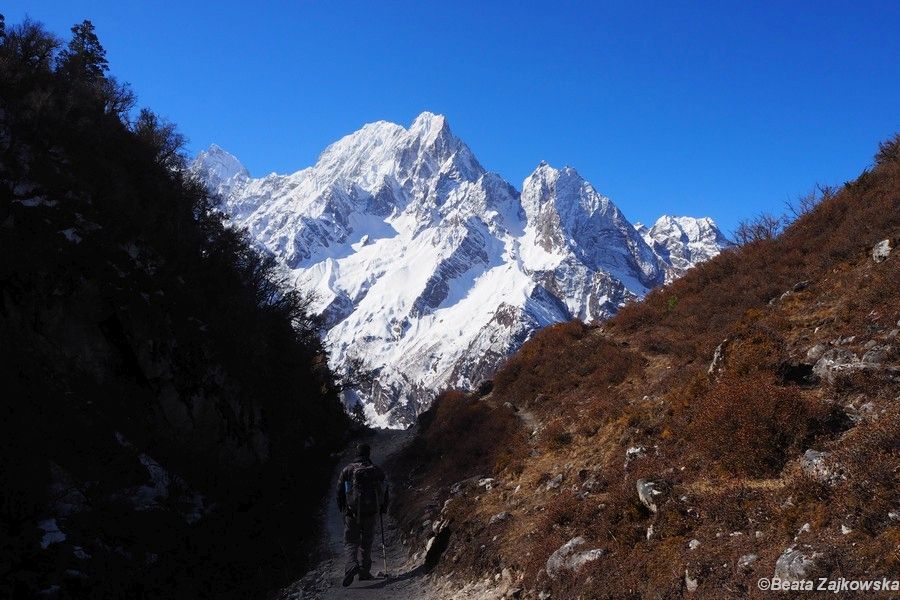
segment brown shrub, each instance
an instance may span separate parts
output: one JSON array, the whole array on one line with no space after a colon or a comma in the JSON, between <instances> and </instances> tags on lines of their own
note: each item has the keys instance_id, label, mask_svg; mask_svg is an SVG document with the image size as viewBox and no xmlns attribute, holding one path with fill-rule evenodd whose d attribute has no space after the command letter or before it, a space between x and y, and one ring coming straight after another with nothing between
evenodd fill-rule
<instances>
[{"instance_id":1,"label":"brown shrub","mask_svg":"<svg viewBox=\"0 0 900 600\"><path fill-rule=\"evenodd\" d=\"M616 344L599 334L597 329L576 320L546 328L540 331L503 365L494 378L494 396L518 405L533 406L537 409L553 410L557 406L556 402L547 402L548 398L555 400L578 389L590 390L592 393L620 383L636 371L639 362L633 352Z\"/></svg>"},{"instance_id":2,"label":"brown shrub","mask_svg":"<svg viewBox=\"0 0 900 600\"><path fill-rule=\"evenodd\" d=\"M786 358L786 345L782 336L772 328L755 324L751 326L736 339L728 344L726 363L726 371L740 376L748 375L757 371L776 371Z\"/></svg>"},{"instance_id":3,"label":"brown shrub","mask_svg":"<svg viewBox=\"0 0 900 600\"><path fill-rule=\"evenodd\" d=\"M771 374L759 373L749 377L727 376L710 390L695 406L693 419L688 425L687 436L701 454L730 472L751 476L769 476L779 472L790 456L790 450L797 451L821 432L830 412L829 408L817 401L803 399L798 389L777 386Z\"/></svg>"}]
</instances>

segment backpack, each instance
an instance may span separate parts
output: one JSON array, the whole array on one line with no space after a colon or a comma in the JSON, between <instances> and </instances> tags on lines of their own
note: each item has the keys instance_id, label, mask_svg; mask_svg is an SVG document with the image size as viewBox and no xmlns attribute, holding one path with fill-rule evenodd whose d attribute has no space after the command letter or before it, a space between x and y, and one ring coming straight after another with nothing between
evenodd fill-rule
<instances>
[{"instance_id":1,"label":"backpack","mask_svg":"<svg viewBox=\"0 0 900 600\"><path fill-rule=\"evenodd\" d=\"M377 467L371 463L360 463L353 470L350 483L350 489L347 500L348 509L354 510L357 515L369 515L377 513L380 507L381 499L381 481L382 477Z\"/></svg>"}]
</instances>

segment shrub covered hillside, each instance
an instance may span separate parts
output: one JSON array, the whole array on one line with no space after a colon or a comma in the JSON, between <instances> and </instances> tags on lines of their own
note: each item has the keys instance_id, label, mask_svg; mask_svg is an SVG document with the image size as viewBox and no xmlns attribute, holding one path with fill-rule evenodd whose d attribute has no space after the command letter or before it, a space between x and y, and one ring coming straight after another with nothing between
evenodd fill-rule
<instances>
[{"instance_id":1,"label":"shrub covered hillside","mask_svg":"<svg viewBox=\"0 0 900 600\"><path fill-rule=\"evenodd\" d=\"M0 372L3 381L0 426L0 597L118 598L253 597L277 586L302 567L314 511L326 484L330 454L342 441L347 423L303 296L281 292L271 261L251 250L241 233L225 227L202 187L185 176L180 135L149 110L133 111L133 93L107 75L106 57L89 21L76 26L67 45L31 21L3 30L0 57Z\"/></svg>"},{"instance_id":2,"label":"shrub covered hillside","mask_svg":"<svg viewBox=\"0 0 900 600\"><path fill-rule=\"evenodd\" d=\"M897 578L900 568L900 253L900 136L882 145L872 168L839 189L826 189L799 205L797 218L779 234L770 218L745 225L743 243L632 305L599 328L575 322L544 329L515 354L478 395L446 394L420 421L416 442L393 466L400 479L397 512L416 544L434 537L429 555L438 573L494 582L525 597L586 598L756 597L759 577Z\"/></svg>"}]
</instances>

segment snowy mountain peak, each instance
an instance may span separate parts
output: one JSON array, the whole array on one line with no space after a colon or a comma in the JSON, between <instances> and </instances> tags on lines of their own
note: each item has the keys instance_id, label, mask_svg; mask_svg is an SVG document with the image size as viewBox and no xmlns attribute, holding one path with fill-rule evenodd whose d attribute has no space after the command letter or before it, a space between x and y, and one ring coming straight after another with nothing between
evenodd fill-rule
<instances>
[{"instance_id":1,"label":"snowy mountain peak","mask_svg":"<svg viewBox=\"0 0 900 600\"><path fill-rule=\"evenodd\" d=\"M637 231L610 199L602 195L572 167L554 168L543 160L524 182L521 193L497 174L486 172L466 144L453 134L445 117L424 111L407 128L384 120L366 125L327 147L315 165L289 174L252 179L236 159L216 146L200 154L191 169L221 198L220 207L237 226L246 228L258 245L277 258L289 281L316 295L314 310L322 316L332 368L361 382L347 392L348 405L363 401L372 424L406 426L445 386L472 388L540 327L572 318L594 321L612 316L624 303L639 297L676 271L668 259L677 252ZM655 233L682 231L688 236L686 262L701 254L691 244L694 239L706 240L707 222L659 221Z\"/></svg>"},{"instance_id":2,"label":"snowy mountain peak","mask_svg":"<svg viewBox=\"0 0 900 600\"><path fill-rule=\"evenodd\" d=\"M445 118L431 113L421 113L408 129L393 123L382 121L369 124L329 146L321 155L314 169L320 181L334 182L339 180L352 181L370 192L385 185L417 185L444 175L474 181L483 174L484 170L464 143L453 135Z\"/></svg>"},{"instance_id":3,"label":"snowy mountain peak","mask_svg":"<svg viewBox=\"0 0 900 600\"><path fill-rule=\"evenodd\" d=\"M250 175L248 171L236 157L226 151L216 144L212 144L209 148L198 155L192 167L192 171L213 191L219 195L227 195L235 185L248 179Z\"/></svg>"},{"instance_id":4,"label":"snowy mountain peak","mask_svg":"<svg viewBox=\"0 0 900 600\"><path fill-rule=\"evenodd\" d=\"M239 174L244 176L249 177L249 173L239 160L234 156L216 144L211 144L209 148L198 155L197 161L209 168L215 170L216 174L223 179L227 179Z\"/></svg>"},{"instance_id":5,"label":"snowy mountain peak","mask_svg":"<svg viewBox=\"0 0 900 600\"><path fill-rule=\"evenodd\" d=\"M432 142L441 135L451 136L449 125L445 116L425 111L416 117L409 129L410 133L427 142Z\"/></svg>"},{"instance_id":6,"label":"snowy mountain peak","mask_svg":"<svg viewBox=\"0 0 900 600\"><path fill-rule=\"evenodd\" d=\"M691 267L716 255L731 244L712 219L708 217L697 218L693 217L662 215L650 229L640 224L636 225L636 230L668 266L666 282L682 275Z\"/></svg>"}]
</instances>

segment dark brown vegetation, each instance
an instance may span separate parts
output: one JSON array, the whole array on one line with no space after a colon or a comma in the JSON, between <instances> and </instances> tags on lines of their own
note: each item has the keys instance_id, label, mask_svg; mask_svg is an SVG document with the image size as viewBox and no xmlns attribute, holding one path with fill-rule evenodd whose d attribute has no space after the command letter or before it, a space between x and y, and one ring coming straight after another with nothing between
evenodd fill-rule
<instances>
[{"instance_id":1,"label":"dark brown vegetation","mask_svg":"<svg viewBox=\"0 0 900 600\"><path fill-rule=\"evenodd\" d=\"M772 576L777 558L792 544L815 554L814 574L861 578L896 577L900 563L900 480L900 352L900 251L876 264L870 251L879 240L900 240L900 135L882 144L871 169L839 188L822 188L793 207L793 223L767 218L746 224L743 243L628 307L599 328L571 322L542 330L499 370L488 395L445 394L419 422L418 445L396 464L402 475L399 506L418 510L400 514L417 544L431 536L422 519L447 521L452 534L437 571L479 580L508 569L527 597L545 590L557 597L610 598L677 597L687 594L685 571L700 584L693 596L708 598L756 596L756 579ZM543 569L550 554L576 535L585 537L585 548L602 548L605 554L578 571L550 578ZM812 370L822 351L877 355L870 366L816 374ZM640 477L653 480L661 492L656 513L639 502L635 484ZM826 452L825 473L801 468L806 450ZM430 444L441 445L440 462L417 457ZM494 478L491 486L453 485L467 477ZM752 553L759 557L744 569L737 566L738 558ZM721 358L710 367L717 347ZM411 499L427 495L425 505Z\"/></svg>"},{"instance_id":2,"label":"dark brown vegetation","mask_svg":"<svg viewBox=\"0 0 900 600\"><path fill-rule=\"evenodd\" d=\"M262 257L217 215L205 190L185 174L181 135L149 110L133 111L134 94L107 75L106 57L89 21L77 25L66 45L32 21L3 29L0 39L0 370L0 597L36 597L42 589L63 598L248 597L261 595L302 570L317 506L328 480L330 453L342 444L347 425L305 297L281 291L271 259ZM49 539L39 525L53 519L66 539ZM155 465L165 469L165 486Z\"/></svg>"}]
</instances>

